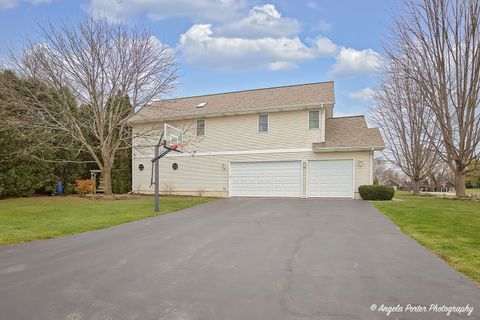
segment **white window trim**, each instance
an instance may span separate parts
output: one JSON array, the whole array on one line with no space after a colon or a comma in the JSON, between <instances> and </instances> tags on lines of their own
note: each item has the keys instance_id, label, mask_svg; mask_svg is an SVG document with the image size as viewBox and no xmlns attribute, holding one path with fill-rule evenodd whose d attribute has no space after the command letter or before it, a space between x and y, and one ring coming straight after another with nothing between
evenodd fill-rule
<instances>
[{"instance_id":1,"label":"white window trim","mask_svg":"<svg viewBox=\"0 0 480 320\"><path fill-rule=\"evenodd\" d=\"M307 126L308 130L320 130L321 128L321 121L322 113L320 109L316 110L308 110L307 115ZM317 111L318 113L318 128L310 128L310 112L312 111Z\"/></svg>"},{"instance_id":2,"label":"white window trim","mask_svg":"<svg viewBox=\"0 0 480 320\"><path fill-rule=\"evenodd\" d=\"M197 137L205 137L207 135L206 120L204 119L197 119L196 122L196 128L195 133ZM200 136L198 134L198 121L203 121L204 123L204 134Z\"/></svg>"},{"instance_id":3,"label":"white window trim","mask_svg":"<svg viewBox=\"0 0 480 320\"><path fill-rule=\"evenodd\" d=\"M268 134L270 130L269 115L270 114L258 114L257 121L257 132L260 134ZM267 131L260 131L260 117L262 116L266 116L267 118Z\"/></svg>"}]
</instances>

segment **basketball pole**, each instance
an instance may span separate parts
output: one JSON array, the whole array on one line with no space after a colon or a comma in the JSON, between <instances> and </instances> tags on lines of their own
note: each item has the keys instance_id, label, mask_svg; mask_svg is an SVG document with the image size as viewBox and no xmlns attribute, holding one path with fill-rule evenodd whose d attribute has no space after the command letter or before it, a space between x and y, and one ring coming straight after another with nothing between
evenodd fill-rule
<instances>
[{"instance_id":1,"label":"basketball pole","mask_svg":"<svg viewBox=\"0 0 480 320\"><path fill-rule=\"evenodd\" d=\"M155 213L160 211L159 204L159 145L157 145L159 144L155 145L155 149L154 176L154 180L155 182L154 187L155 201L155 205L154 209Z\"/></svg>"},{"instance_id":2,"label":"basketball pole","mask_svg":"<svg viewBox=\"0 0 480 320\"><path fill-rule=\"evenodd\" d=\"M181 152L181 151L177 149L179 145L178 143L170 145L167 145L167 141L162 138L166 137L166 129L167 127L165 123L164 130L160 137L159 143L155 145L154 152L154 158L151 160L153 168L154 192L154 212L160 212L159 199L160 194L159 177L159 160L170 152L172 151ZM160 147L162 147L166 150L164 150L160 154Z\"/></svg>"},{"instance_id":3,"label":"basketball pole","mask_svg":"<svg viewBox=\"0 0 480 320\"><path fill-rule=\"evenodd\" d=\"M154 196L155 200L154 209L155 213L160 211L159 203L160 189L159 180L159 176L160 162L159 164L160 159L169 153L169 152L174 151L181 152L177 150L167 147L164 145L165 150L161 153L160 154L160 149L161 145L156 145L154 150L154 158L151 160L153 168L153 172Z\"/></svg>"}]
</instances>

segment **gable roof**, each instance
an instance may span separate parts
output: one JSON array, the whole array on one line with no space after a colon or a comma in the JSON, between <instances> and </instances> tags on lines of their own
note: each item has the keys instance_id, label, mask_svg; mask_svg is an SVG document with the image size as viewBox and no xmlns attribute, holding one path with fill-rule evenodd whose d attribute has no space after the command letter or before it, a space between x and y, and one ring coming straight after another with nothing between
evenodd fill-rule
<instances>
[{"instance_id":1,"label":"gable roof","mask_svg":"<svg viewBox=\"0 0 480 320\"><path fill-rule=\"evenodd\" d=\"M454 187L455 185L456 184L451 181L446 181L444 182L439 186L445 187L446 186L452 186Z\"/></svg>"},{"instance_id":2,"label":"gable roof","mask_svg":"<svg viewBox=\"0 0 480 320\"><path fill-rule=\"evenodd\" d=\"M391 183L397 186L400 186L401 184L400 182L393 180L395 179L390 178L386 179L383 183L384 184Z\"/></svg>"},{"instance_id":3,"label":"gable roof","mask_svg":"<svg viewBox=\"0 0 480 320\"><path fill-rule=\"evenodd\" d=\"M182 119L253 113L271 111L278 109L287 109L304 108L310 106L333 105L335 101L334 92L334 82L330 81L268 88L256 89L232 92L213 94L155 101L139 110L130 120L131 123L164 120ZM197 108L197 105L207 103L203 108Z\"/></svg>"},{"instance_id":4,"label":"gable roof","mask_svg":"<svg viewBox=\"0 0 480 320\"><path fill-rule=\"evenodd\" d=\"M373 148L376 150L380 150L384 149L384 142L382 137L378 128L368 128L367 124L363 115L359 116L354 116L331 118L326 119L325 143L313 143L313 150L316 152L326 151L331 148L346 148L369 149Z\"/></svg>"}]
</instances>

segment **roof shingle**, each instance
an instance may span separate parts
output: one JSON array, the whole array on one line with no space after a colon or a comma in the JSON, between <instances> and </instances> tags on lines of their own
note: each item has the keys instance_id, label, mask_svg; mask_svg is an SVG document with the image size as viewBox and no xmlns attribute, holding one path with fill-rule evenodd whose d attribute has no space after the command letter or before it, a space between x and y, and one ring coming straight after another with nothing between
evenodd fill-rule
<instances>
[{"instance_id":1,"label":"roof shingle","mask_svg":"<svg viewBox=\"0 0 480 320\"><path fill-rule=\"evenodd\" d=\"M313 146L314 151L322 151L322 149L335 148L367 148L384 149L384 142L382 137L378 128L368 128L364 115L360 116L356 116L332 118L326 119L325 143L314 143Z\"/></svg>"},{"instance_id":2,"label":"roof shingle","mask_svg":"<svg viewBox=\"0 0 480 320\"><path fill-rule=\"evenodd\" d=\"M147 122L162 119L174 119L191 118L211 116L226 114L246 113L259 111L259 112L275 108L283 108L327 104L333 104L335 100L334 93L334 81L324 82L278 87L257 89L189 97L156 101L151 104L140 109L130 120L130 122ZM197 106L202 103L207 103L203 108L197 108Z\"/></svg>"}]
</instances>

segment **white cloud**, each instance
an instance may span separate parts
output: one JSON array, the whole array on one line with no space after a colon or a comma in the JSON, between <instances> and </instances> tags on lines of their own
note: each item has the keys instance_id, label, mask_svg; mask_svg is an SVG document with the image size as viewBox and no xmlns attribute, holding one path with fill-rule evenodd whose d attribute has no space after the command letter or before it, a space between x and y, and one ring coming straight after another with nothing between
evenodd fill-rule
<instances>
[{"instance_id":1,"label":"white cloud","mask_svg":"<svg viewBox=\"0 0 480 320\"><path fill-rule=\"evenodd\" d=\"M300 33L301 29L300 23L295 19L282 17L281 13L271 4L265 4L253 7L249 12L248 16L239 20L230 22L217 28L214 28L215 32L221 35L232 37L254 38L271 37L287 37L294 36Z\"/></svg>"},{"instance_id":2,"label":"white cloud","mask_svg":"<svg viewBox=\"0 0 480 320\"><path fill-rule=\"evenodd\" d=\"M130 18L139 13L146 13L148 17L154 20L161 20L171 16L186 17L191 19L196 22L203 21L207 21L211 22L218 21L226 21L239 18L241 14L246 6L245 0L127 0L92 0L90 4L89 9L93 15L106 17L116 21Z\"/></svg>"},{"instance_id":3,"label":"white cloud","mask_svg":"<svg viewBox=\"0 0 480 320\"><path fill-rule=\"evenodd\" d=\"M361 51L350 48L341 48L339 54L335 57L336 61L330 70L331 75L343 76L356 75L365 73L369 73L377 71L380 64L380 57L379 53L371 49L366 49Z\"/></svg>"},{"instance_id":4,"label":"white cloud","mask_svg":"<svg viewBox=\"0 0 480 320\"><path fill-rule=\"evenodd\" d=\"M296 68L296 64L291 62L281 61L277 61L279 62L273 62L269 64L268 64L267 68L272 71L280 71L285 70L292 69Z\"/></svg>"},{"instance_id":5,"label":"white cloud","mask_svg":"<svg viewBox=\"0 0 480 320\"><path fill-rule=\"evenodd\" d=\"M330 55L336 52L336 45L327 38L320 38L314 39L312 45L308 46L297 37L288 38L284 37L277 38L269 37L254 39L235 37L229 37L217 36L212 29L211 24L198 24L192 26L186 33L182 34L180 39L179 48L188 62L199 65L227 69L266 69L274 71L289 69L296 67L299 62L313 59L317 57Z\"/></svg>"},{"instance_id":6,"label":"white cloud","mask_svg":"<svg viewBox=\"0 0 480 320\"><path fill-rule=\"evenodd\" d=\"M338 50L338 46L329 39L330 38L324 37L318 37L314 40L316 51L317 51L317 55L322 57L327 56L333 56L337 54Z\"/></svg>"},{"instance_id":7,"label":"white cloud","mask_svg":"<svg viewBox=\"0 0 480 320\"><path fill-rule=\"evenodd\" d=\"M24 2L30 3L35 5L47 3L50 3L54 0L0 0L0 9L8 9L12 8L16 6L21 2L23 1Z\"/></svg>"},{"instance_id":8,"label":"white cloud","mask_svg":"<svg viewBox=\"0 0 480 320\"><path fill-rule=\"evenodd\" d=\"M319 36L313 39L308 39L304 41L300 38L301 28L297 20L283 17L273 4L266 4L253 7L245 17L236 20L205 24L195 24L181 36L178 47L188 62L193 64L224 69L265 69L275 71L295 68L300 62L321 58L335 58L335 63L330 70L330 74L337 76L357 75L374 71L377 67L380 55L371 49L366 49L361 51L336 45L331 39L324 36Z\"/></svg>"},{"instance_id":9,"label":"white cloud","mask_svg":"<svg viewBox=\"0 0 480 320\"><path fill-rule=\"evenodd\" d=\"M348 92L347 95L349 98L366 101L371 101L371 100L375 94L375 91L372 89L368 87L352 92Z\"/></svg>"},{"instance_id":10,"label":"white cloud","mask_svg":"<svg viewBox=\"0 0 480 320\"><path fill-rule=\"evenodd\" d=\"M189 63L209 67L224 69L237 69L241 70L252 69L264 69L277 71L295 68L300 62L321 58L335 58L336 62L331 68L330 73L337 76L345 76L369 73L377 69L380 55L371 49L367 49L360 51L350 48L340 47L327 37L319 37L303 42L298 36L286 37L277 37L267 36L259 38L233 37L220 35L213 29L211 24L195 24L181 36L178 48Z\"/></svg>"},{"instance_id":11,"label":"white cloud","mask_svg":"<svg viewBox=\"0 0 480 320\"><path fill-rule=\"evenodd\" d=\"M248 0L132 0L128 1L100 0L92 0L89 9L92 15L106 17L113 21L121 21L142 13L146 14L150 19L161 20L171 16L186 17L199 24L212 23L215 34L231 37L253 38L290 36L298 34L301 30L300 24L296 19L283 17L273 4L256 5L248 11Z\"/></svg>"}]
</instances>

